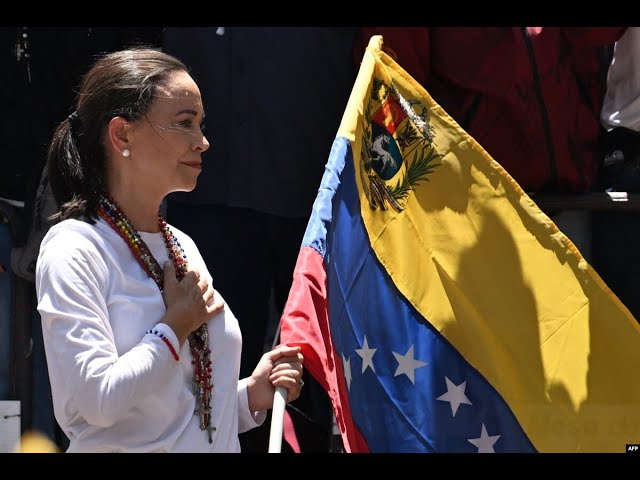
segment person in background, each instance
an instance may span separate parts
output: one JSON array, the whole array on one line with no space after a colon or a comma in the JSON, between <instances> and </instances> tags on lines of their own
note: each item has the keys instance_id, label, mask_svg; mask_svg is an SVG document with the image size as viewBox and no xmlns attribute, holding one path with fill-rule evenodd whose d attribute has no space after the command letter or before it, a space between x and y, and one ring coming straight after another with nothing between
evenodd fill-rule
<instances>
[{"instance_id":1,"label":"person in background","mask_svg":"<svg viewBox=\"0 0 640 480\"><path fill-rule=\"evenodd\" d=\"M384 47L471 136L537 201L544 193L565 194L590 192L596 187L602 152L600 143L602 131L599 121L599 113L604 87L598 69L598 49L614 43L624 32L623 27L362 27L355 49L355 59L359 62L370 37L376 34L383 35ZM590 212L582 210L547 211L556 224L573 242L586 258L590 258L591 244Z\"/></svg>"},{"instance_id":2,"label":"person in background","mask_svg":"<svg viewBox=\"0 0 640 480\"><path fill-rule=\"evenodd\" d=\"M185 63L202 89L206 111L214 112L205 119L214 147L203 155L212 168L203 172L197 187L193 191L169 196L167 214L171 222L194 238L216 281L216 287L234 308L243 336L241 374L248 374L270 343L288 295L295 265L314 199L357 72L352 56L356 27L207 27L203 28L164 28L162 48ZM302 452L326 452L330 448L332 412L327 395L312 377L305 376L306 386L300 398L288 408ZM244 452L266 452L269 430L264 426L240 436Z\"/></svg>"},{"instance_id":3,"label":"person in background","mask_svg":"<svg viewBox=\"0 0 640 480\"><path fill-rule=\"evenodd\" d=\"M56 418L70 441L67 452L240 452L239 433L261 424L272 405L275 387L286 387L288 402L297 399L302 387L302 358L298 347L279 346L262 356L250 376L239 380L241 335L235 315L212 288L212 278L192 238L166 222L159 212L161 202L170 192L194 190L200 172L211 165L203 164L201 156L210 146L201 129L204 113L200 90L181 61L156 49L132 48L101 56L83 77L73 112L58 127L50 144L47 167L52 191L59 208L56 220L42 242L36 269L36 288Z\"/></svg>"},{"instance_id":4,"label":"person in background","mask_svg":"<svg viewBox=\"0 0 640 480\"><path fill-rule=\"evenodd\" d=\"M607 131L605 164L601 181L601 188L608 191L640 193L640 60L638 56L640 52L640 27L629 27L622 37L615 44L613 57L608 70L606 95L602 105L601 121ZM603 279L629 309L636 319L640 321L640 297L638 293L640 277L640 251L630 239L637 238L640 234L640 218L637 211L606 211L594 213L593 225L594 233L594 266Z\"/></svg>"}]
</instances>

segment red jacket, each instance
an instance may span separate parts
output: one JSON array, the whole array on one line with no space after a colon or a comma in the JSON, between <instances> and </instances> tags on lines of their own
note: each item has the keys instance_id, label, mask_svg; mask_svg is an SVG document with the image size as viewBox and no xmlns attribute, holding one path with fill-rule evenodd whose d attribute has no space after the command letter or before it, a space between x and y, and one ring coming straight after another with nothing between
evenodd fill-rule
<instances>
[{"instance_id":1,"label":"red jacket","mask_svg":"<svg viewBox=\"0 0 640 480\"><path fill-rule=\"evenodd\" d=\"M526 27L464 27L460 28L408 27L363 27L355 51L356 59L360 60L371 35L382 34L384 46L405 70L424 86L434 99L502 165L526 191L586 191L593 187L600 163L599 140L601 131L599 115L606 86L598 60L597 48L614 42L624 33L625 27L531 28L529 34Z\"/></svg>"}]
</instances>

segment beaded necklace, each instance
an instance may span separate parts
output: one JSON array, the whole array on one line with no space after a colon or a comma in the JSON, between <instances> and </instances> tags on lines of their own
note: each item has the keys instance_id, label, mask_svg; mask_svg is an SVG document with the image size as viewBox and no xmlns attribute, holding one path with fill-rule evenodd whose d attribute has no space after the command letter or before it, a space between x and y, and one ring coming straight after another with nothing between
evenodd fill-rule
<instances>
[{"instance_id":1,"label":"beaded necklace","mask_svg":"<svg viewBox=\"0 0 640 480\"><path fill-rule=\"evenodd\" d=\"M213 443L211 433L217 429L211 426L211 401L213 385L212 379L208 329L207 324L203 323L198 329L189 335L189 344L192 355L193 375L192 387L197 401L197 409L193 412L200 417L200 429L206 431L208 435L209 443ZM157 284L162 294L163 291L163 270L147 246L133 226L113 199L104 193L100 196L97 212L123 239L142 268ZM187 274L187 260L183 249L160 213L158 213L158 221L170 258L174 264L178 282Z\"/></svg>"}]
</instances>

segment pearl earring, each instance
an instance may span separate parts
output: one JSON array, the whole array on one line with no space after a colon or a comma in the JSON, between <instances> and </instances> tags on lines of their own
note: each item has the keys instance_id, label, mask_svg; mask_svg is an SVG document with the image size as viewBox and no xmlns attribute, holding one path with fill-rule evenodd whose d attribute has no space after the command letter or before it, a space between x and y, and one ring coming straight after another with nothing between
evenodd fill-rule
<instances>
[{"instance_id":1,"label":"pearl earring","mask_svg":"<svg viewBox=\"0 0 640 480\"><path fill-rule=\"evenodd\" d=\"M129 149L125 149L122 151L122 155L125 157L129 157L130 155L130 151Z\"/></svg>"}]
</instances>

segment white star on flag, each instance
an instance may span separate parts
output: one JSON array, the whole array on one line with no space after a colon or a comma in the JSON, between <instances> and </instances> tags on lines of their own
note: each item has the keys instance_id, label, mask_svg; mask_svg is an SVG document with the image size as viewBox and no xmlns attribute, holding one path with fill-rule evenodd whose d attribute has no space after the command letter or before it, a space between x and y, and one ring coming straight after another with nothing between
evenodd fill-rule
<instances>
[{"instance_id":1,"label":"white star on flag","mask_svg":"<svg viewBox=\"0 0 640 480\"><path fill-rule=\"evenodd\" d=\"M450 402L453 418L455 416L460 404L465 404L472 405L472 403L465 394L466 381L462 382L461 384L456 386L451 380L446 377L445 378L447 388L447 392L437 398L437 400L446 401Z\"/></svg>"},{"instance_id":2,"label":"white star on flag","mask_svg":"<svg viewBox=\"0 0 640 480\"><path fill-rule=\"evenodd\" d=\"M415 385L415 370L428 364L427 363L414 359L414 347L412 344L407 352L404 356L395 352L392 352L399 364L393 377L403 374L407 375L413 384Z\"/></svg>"},{"instance_id":3,"label":"white star on flag","mask_svg":"<svg viewBox=\"0 0 640 480\"><path fill-rule=\"evenodd\" d=\"M350 365L350 360L346 357L343 354L342 356L344 372L345 379L347 384L348 390L350 390L350 384L352 379Z\"/></svg>"},{"instance_id":4,"label":"white star on flag","mask_svg":"<svg viewBox=\"0 0 640 480\"><path fill-rule=\"evenodd\" d=\"M478 453L495 453L493 446L498 440L501 435L489 436L484 423L482 425L481 434L479 438L469 439L467 440L478 448Z\"/></svg>"},{"instance_id":5,"label":"white star on flag","mask_svg":"<svg viewBox=\"0 0 640 480\"><path fill-rule=\"evenodd\" d=\"M355 349L356 353L363 359L362 366L362 373L364 373L367 367L370 367L375 374L375 371L372 360L373 356L377 349L373 349L369 348L367 340L365 335L364 339L363 348L361 349Z\"/></svg>"}]
</instances>

